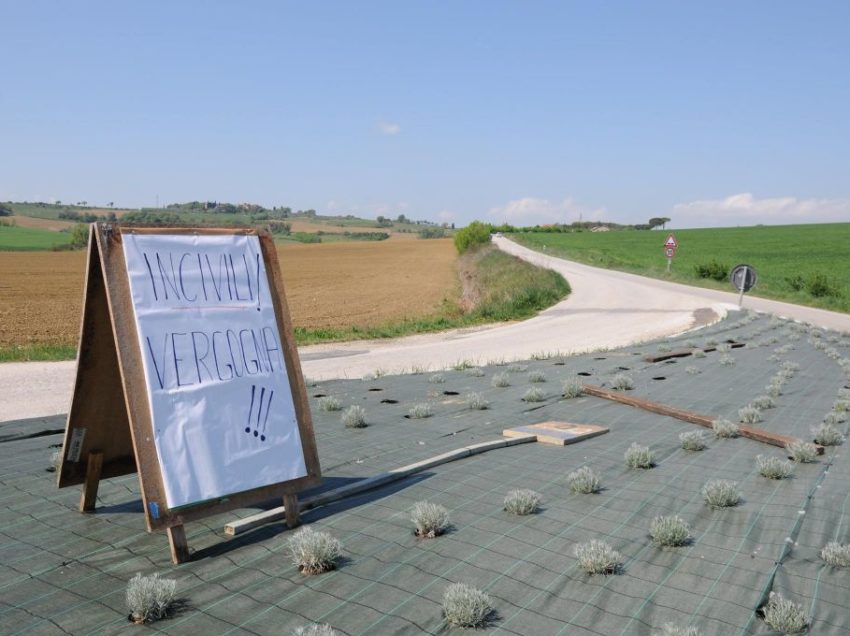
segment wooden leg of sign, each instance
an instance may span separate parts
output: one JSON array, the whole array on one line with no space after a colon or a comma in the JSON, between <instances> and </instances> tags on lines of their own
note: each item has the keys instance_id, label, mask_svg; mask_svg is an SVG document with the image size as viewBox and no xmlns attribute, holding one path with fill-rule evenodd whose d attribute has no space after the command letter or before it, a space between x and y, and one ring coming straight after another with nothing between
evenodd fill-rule
<instances>
[{"instance_id":1,"label":"wooden leg of sign","mask_svg":"<svg viewBox=\"0 0 850 636\"><path fill-rule=\"evenodd\" d=\"M103 456L102 452L89 452L88 458L86 476L81 495L79 507L80 512L89 512L95 509L96 500L99 482L101 474Z\"/></svg>"},{"instance_id":2,"label":"wooden leg of sign","mask_svg":"<svg viewBox=\"0 0 850 636\"><path fill-rule=\"evenodd\" d=\"M190 559L189 548L183 525L177 525L167 528L167 532L169 543L172 562L175 564L183 563Z\"/></svg>"},{"instance_id":3,"label":"wooden leg of sign","mask_svg":"<svg viewBox=\"0 0 850 636\"><path fill-rule=\"evenodd\" d=\"M300 515L298 498L296 494L285 494L283 498L286 524L290 529L297 527L300 523Z\"/></svg>"}]
</instances>

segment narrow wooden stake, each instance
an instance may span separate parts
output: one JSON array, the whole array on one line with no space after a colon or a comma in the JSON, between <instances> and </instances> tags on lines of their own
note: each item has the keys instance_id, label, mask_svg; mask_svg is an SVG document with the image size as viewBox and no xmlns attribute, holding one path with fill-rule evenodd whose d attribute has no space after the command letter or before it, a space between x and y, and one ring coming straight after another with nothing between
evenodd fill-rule
<instances>
[{"instance_id":1,"label":"narrow wooden stake","mask_svg":"<svg viewBox=\"0 0 850 636\"><path fill-rule=\"evenodd\" d=\"M169 543L172 562L175 564L183 563L190 559L189 549L183 525L176 525L167 528L167 532Z\"/></svg>"},{"instance_id":2,"label":"narrow wooden stake","mask_svg":"<svg viewBox=\"0 0 850 636\"><path fill-rule=\"evenodd\" d=\"M298 498L296 494L285 494L283 497L286 525L291 529L300 525L300 515Z\"/></svg>"},{"instance_id":3,"label":"narrow wooden stake","mask_svg":"<svg viewBox=\"0 0 850 636\"><path fill-rule=\"evenodd\" d=\"M102 467L103 453L98 451L93 451L88 454L86 476L81 495L79 507L79 512L89 512L94 511L95 507L97 494Z\"/></svg>"},{"instance_id":4,"label":"narrow wooden stake","mask_svg":"<svg viewBox=\"0 0 850 636\"><path fill-rule=\"evenodd\" d=\"M712 429L714 417L703 415L669 406L665 404L652 402L644 399L627 396L622 391L612 391L596 386L584 384L583 389L585 394L606 399L624 404L647 411L667 416L703 426ZM796 437L782 435L740 423L739 428L739 436L783 448L792 442L801 440ZM818 454L824 454L824 449L822 445L815 444Z\"/></svg>"}]
</instances>

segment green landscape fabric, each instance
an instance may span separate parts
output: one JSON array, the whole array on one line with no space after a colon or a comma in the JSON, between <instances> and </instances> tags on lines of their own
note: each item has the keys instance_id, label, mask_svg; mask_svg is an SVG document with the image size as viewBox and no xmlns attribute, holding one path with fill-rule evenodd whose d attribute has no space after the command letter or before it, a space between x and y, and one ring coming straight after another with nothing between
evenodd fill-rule
<instances>
[{"instance_id":1,"label":"green landscape fabric","mask_svg":"<svg viewBox=\"0 0 850 636\"><path fill-rule=\"evenodd\" d=\"M512 634L654 634L666 623L696 626L702 634L773 634L756 612L772 591L798 602L812 618L811 634L850 633L850 569L828 567L818 555L828 541L850 542L850 464L843 446L831 447L814 463L797 465L792 479L770 480L758 474L756 455L785 457L785 450L743 438L718 439L698 426L595 397L561 398L562 381L581 372L586 383L610 387L616 373L627 373L635 383L630 395L733 420L764 388L786 360L800 365L757 427L807 439L849 380L838 360L850 357L848 337L752 314L736 314L709 328L659 343L565 358L541 354L537 360L483 365L484 376L463 367L421 374L309 383L308 387L325 483L315 493L478 442L500 439L503 428L552 420L605 425L611 432L567 447L526 443L458 460L304 514L304 523L331 533L345 545L337 569L317 576L303 576L290 561L286 543L291 532L276 522L230 539L222 532L225 523L257 512L245 509L186 526L193 561L172 567L165 535L145 533L136 475L101 481L96 514L76 513L79 489L56 490L50 457L61 440L62 416L0 424L0 631L4 634L131 634L143 628L129 624L124 598L125 583L138 571L176 578L180 602L173 615L146 628L172 634L286 634L312 622L328 623L344 634L412 634L452 632L442 615L441 598L450 582L467 582L489 593L496 611L486 632ZM625 557L621 572L613 575L587 575L578 568L573 548L592 539L605 540ZM439 502L450 511L450 531L435 539L416 538L408 513L415 501ZM693 541L678 548L657 548L648 537L650 522L658 515L679 515L689 523ZM712 477L737 481L744 500L737 507L714 510L703 503L701 488ZM745 342L744 348L653 364L642 357L659 349L705 346L714 341ZM542 494L543 508L535 514L519 518L502 510L505 493L514 488L530 488ZM365 407L367 428L346 429L340 413L319 410L320 396L335 396L345 408L354 403ZM586 465L601 475L603 491L588 495L570 493L567 474ZM634 441L652 448L656 466L645 470L625 468L624 453ZM709 448L699 452L682 450L678 435L685 431L705 431ZM433 416L421 419L405 417L417 403L430 403ZM490 403L486 410L469 409L466 396L475 391ZM533 385L545 392L543 401L530 403L520 399ZM490 384L495 373L507 373L511 385L500 389ZM530 383L531 371L543 371L546 382ZM732 366L719 363L724 354L736 359Z\"/></svg>"}]
</instances>

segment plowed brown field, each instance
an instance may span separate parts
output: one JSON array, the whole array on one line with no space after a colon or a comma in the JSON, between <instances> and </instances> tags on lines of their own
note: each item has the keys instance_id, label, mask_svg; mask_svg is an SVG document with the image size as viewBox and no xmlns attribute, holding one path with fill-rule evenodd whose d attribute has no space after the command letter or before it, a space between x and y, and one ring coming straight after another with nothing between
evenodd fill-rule
<instances>
[{"instance_id":1,"label":"plowed brown field","mask_svg":"<svg viewBox=\"0 0 850 636\"><path fill-rule=\"evenodd\" d=\"M278 249L287 297L295 327L323 327L372 326L436 313L445 298L456 297L455 251L450 239L286 245ZM0 252L0 347L33 344L76 344L80 320L86 255L82 252Z\"/></svg>"}]
</instances>

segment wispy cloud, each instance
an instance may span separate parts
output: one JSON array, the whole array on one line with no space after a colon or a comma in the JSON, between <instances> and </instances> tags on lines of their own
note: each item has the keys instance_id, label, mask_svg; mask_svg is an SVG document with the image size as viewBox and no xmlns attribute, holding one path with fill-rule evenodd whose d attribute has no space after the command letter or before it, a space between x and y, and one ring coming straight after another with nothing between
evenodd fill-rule
<instances>
[{"instance_id":1,"label":"wispy cloud","mask_svg":"<svg viewBox=\"0 0 850 636\"><path fill-rule=\"evenodd\" d=\"M559 201L530 197L512 200L502 206L491 208L488 215L496 222L505 222L516 225L550 224L557 223L570 223L579 219L588 220L601 220L607 211L604 207L594 208L580 205L570 198Z\"/></svg>"},{"instance_id":2,"label":"wispy cloud","mask_svg":"<svg viewBox=\"0 0 850 636\"><path fill-rule=\"evenodd\" d=\"M790 224L814 222L847 221L850 217L850 199L801 199L794 197L756 198L750 193L738 193L719 200L700 200L678 204L673 207L671 216L676 227L702 227L763 224Z\"/></svg>"},{"instance_id":3,"label":"wispy cloud","mask_svg":"<svg viewBox=\"0 0 850 636\"><path fill-rule=\"evenodd\" d=\"M377 122L377 128L380 133L384 135L391 136L397 135L401 132L401 128L400 124L394 122L382 121Z\"/></svg>"}]
</instances>

